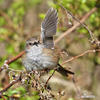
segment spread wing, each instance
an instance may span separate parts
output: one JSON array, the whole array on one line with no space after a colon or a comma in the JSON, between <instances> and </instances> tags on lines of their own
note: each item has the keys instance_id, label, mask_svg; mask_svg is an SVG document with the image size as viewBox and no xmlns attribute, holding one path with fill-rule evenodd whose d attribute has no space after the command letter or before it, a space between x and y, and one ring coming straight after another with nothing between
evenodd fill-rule
<instances>
[{"instance_id":1,"label":"spread wing","mask_svg":"<svg viewBox=\"0 0 100 100\"><path fill-rule=\"evenodd\" d=\"M57 24L57 18L58 20L57 11L55 9L51 8L50 8L47 13L46 16L41 25L41 38L43 43L46 48L53 48L54 47L53 36L54 35L56 34Z\"/></svg>"}]
</instances>

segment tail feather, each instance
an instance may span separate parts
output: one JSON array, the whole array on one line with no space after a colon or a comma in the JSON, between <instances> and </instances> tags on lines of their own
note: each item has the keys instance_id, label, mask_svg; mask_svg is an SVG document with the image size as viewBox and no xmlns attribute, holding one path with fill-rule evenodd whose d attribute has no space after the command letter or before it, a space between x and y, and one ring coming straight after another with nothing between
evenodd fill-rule
<instances>
[{"instance_id":1,"label":"tail feather","mask_svg":"<svg viewBox=\"0 0 100 100\"><path fill-rule=\"evenodd\" d=\"M64 76L68 76L68 74L70 74L74 75L74 72L68 70L64 68L59 64L58 65L59 67L55 70Z\"/></svg>"}]
</instances>

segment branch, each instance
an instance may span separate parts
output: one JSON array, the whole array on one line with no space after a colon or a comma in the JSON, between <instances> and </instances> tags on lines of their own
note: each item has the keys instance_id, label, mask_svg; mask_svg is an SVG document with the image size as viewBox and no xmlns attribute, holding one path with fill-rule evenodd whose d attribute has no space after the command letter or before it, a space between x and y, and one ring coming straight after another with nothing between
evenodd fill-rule
<instances>
[{"instance_id":1,"label":"branch","mask_svg":"<svg viewBox=\"0 0 100 100\"><path fill-rule=\"evenodd\" d=\"M59 43L58 42L69 34L79 26L87 20L89 16L97 10L97 8L93 8L93 9L84 15L83 17L80 21L80 23L78 22L76 22L76 24L68 30L61 35L55 40L55 44Z\"/></svg>"},{"instance_id":2,"label":"branch","mask_svg":"<svg viewBox=\"0 0 100 100\"><path fill-rule=\"evenodd\" d=\"M17 77L19 78L13 81L9 84L3 89L0 91L0 96L2 96L3 92L5 92L12 86L22 80L21 79L22 72L19 77Z\"/></svg>"},{"instance_id":3,"label":"branch","mask_svg":"<svg viewBox=\"0 0 100 100\"><path fill-rule=\"evenodd\" d=\"M9 25L10 26L14 28L14 25L12 21L8 15L0 9L0 15L3 16Z\"/></svg>"},{"instance_id":4,"label":"branch","mask_svg":"<svg viewBox=\"0 0 100 100\"><path fill-rule=\"evenodd\" d=\"M68 62L70 62L80 57L86 55L84 54L91 53L100 52L100 49L95 49L97 50L93 49L94 50L88 50L84 52L79 55L72 57L61 64L63 65L67 63Z\"/></svg>"},{"instance_id":5,"label":"branch","mask_svg":"<svg viewBox=\"0 0 100 100\"><path fill-rule=\"evenodd\" d=\"M7 22L7 23L9 27L9 29L10 27L12 31L13 30L15 32L20 34L21 32L22 34L21 27L19 25L15 26L12 20L5 12L0 9L0 15L4 17Z\"/></svg>"},{"instance_id":6,"label":"branch","mask_svg":"<svg viewBox=\"0 0 100 100\"><path fill-rule=\"evenodd\" d=\"M16 57L15 57L7 61L7 64L9 64L18 59L23 55L25 54L25 51L20 52Z\"/></svg>"},{"instance_id":7,"label":"branch","mask_svg":"<svg viewBox=\"0 0 100 100\"><path fill-rule=\"evenodd\" d=\"M0 72L4 70L6 67L6 65L8 65L13 62L20 58L23 54L24 56L25 51L20 52L16 57L15 57L9 60L7 60L5 64L1 67L0 68Z\"/></svg>"}]
</instances>

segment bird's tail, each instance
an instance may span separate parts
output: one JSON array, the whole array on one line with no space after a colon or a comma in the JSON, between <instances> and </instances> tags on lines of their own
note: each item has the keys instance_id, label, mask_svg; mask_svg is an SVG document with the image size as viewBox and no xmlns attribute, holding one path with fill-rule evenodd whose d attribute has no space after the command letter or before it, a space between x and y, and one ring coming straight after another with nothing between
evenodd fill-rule
<instances>
[{"instance_id":1,"label":"bird's tail","mask_svg":"<svg viewBox=\"0 0 100 100\"><path fill-rule=\"evenodd\" d=\"M64 76L68 76L69 74L74 75L74 72L68 70L64 68L59 64L58 65L59 67L55 70Z\"/></svg>"}]
</instances>

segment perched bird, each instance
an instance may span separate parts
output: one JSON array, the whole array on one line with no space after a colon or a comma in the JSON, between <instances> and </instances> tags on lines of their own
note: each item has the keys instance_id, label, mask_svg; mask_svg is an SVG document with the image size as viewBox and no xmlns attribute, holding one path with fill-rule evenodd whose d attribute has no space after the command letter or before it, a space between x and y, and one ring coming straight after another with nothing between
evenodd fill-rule
<instances>
[{"instance_id":1,"label":"perched bird","mask_svg":"<svg viewBox=\"0 0 100 100\"><path fill-rule=\"evenodd\" d=\"M51 8L50 8L47 13L46 16L41 25L41 38L42 42L41 43L38 39L34 38L30 38L30 39L26 41L26 46L25 51L26 53L24 57L23 58L23 63L25 67L28 72L35 71L43 70L48 69L48 70L57 68L56 70L62 74L64 75L73 74L74 74L74 73L70 71L63 68L59 63L60 54L59 50L55 47L53 39L53 36L56 34L57 24L58 17L57 12L55 9Z\"/></svg>"}]
</instances>

